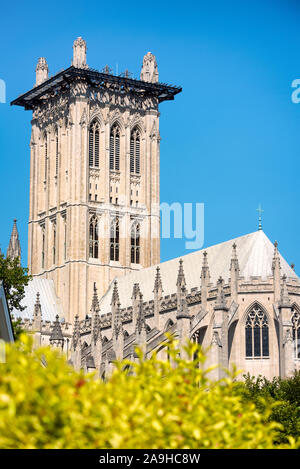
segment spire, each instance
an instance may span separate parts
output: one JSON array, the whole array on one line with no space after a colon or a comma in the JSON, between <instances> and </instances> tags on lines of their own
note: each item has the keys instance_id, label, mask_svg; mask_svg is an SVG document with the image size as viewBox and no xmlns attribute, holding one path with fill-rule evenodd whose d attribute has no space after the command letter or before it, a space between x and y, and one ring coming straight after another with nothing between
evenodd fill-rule
<instances>
[{"instance_id":1,"label":"spire","mask_svg":"<svg viewBox=\"0 0 300 469\"><path fill-rule=\"evenodd\" d=\"M86 63L86 52L87 48L86 45L86 41L81 37L79 37L74 41L73 46L73 57L72 66L76 67L77 68L88 68L87 64Z\"/></svg>"},{"instance_id":2,"label":"spire","mask_svg":"<svg viewBox=\"0 0 300 469\"><path fill-rule=\"evenodd\" d=\"M21 258L21 249L20 245L19 236L16 223L17 219L14 219L13 227L7 251L7 257L8 257L12 259L19 258L19 261Z\"/></svg>"},{"instance_id":3,"label":"spire","mask_svg":"<svg viewBox=\"0 0 300 469\"><path fill-rule=\"evenodd\" d=\"M179 267L177 279L177 283L176 284L178 289L182 290L183 288L185 291L186 284L184 272L183 267L183 261L181 258L179 261Z\"/></svg>"},{"instance_id":4,"label":"spire","mask_svg":"<svg viewBox=\"0 0 300 469\"><path fill-rule=\"evenodd\" d=\"M210 274L208 262L207 253L208 252L204 251L203 256L202 264L201 277L201 303L205 311L207 307L208 292L208 288L210 281Z\"/></svg>"},{"instance_id":5,"label":"spire","mask_svg":"<svg viewBox=\"0 0 300 469\"><path fill-rule=\"evenodd\" d=\"M33 325L34 329L36 329L40 330L41 326L42 317L42 313L40 301L40 296L39 292L37 292L35 306L34 304L33 321Z\"/></svg>"},{"instance_id":6,"label":"spire","mask_svg":"<svg viewBox=\"0 0 300 469\"><path fill-rule=\"evenodd\" d=\"M224 291L224 281L222 277L220 276L217 283L217 293L215 309L226 309L226 301Z\"/></svg>"},{"instance_id":7,"label":"spire","mask_svg":"<svg viewBox=\"0 0 300 469\"><path fill-rule=\"evenodd\" d=\"M90 311L93 313L93 312L97 312L97 314L100 310L98 298L96 284L96 282L94 282L93 293L93 295L91 309Z\"/></svg>"},{"instance_id":8,"label":"spire","mask_svg":"<svg viewBox=\"0 0 300 469\"><path fill-rule=\"evenodd\" d=\"M162 293L163 290L162 286L162 282L160 272L160 268L161 267L157 266L156 271L155 281L154 284L154 288L153 292L156 293Z\"/></svg>"},{"instance_id":9,"label":"spire","mask_svg":"<svg viewBox=\"0 0 300 469\"><path fill-rule=\"evenodd\" d=\"M76 350L77 346L80 345L81 336L80 335L80 325L79 316L77 315L76 314L74 322L73 337L72 342L73 350Z\"/></svg>"},{"instance_id":10,"label":"spire","mask_svg":"<svg viewBox=\"0 0 300 469\"><path fill-rule=\"evenodd\" d=\"M276 267L276 264L279 264L280 267L280 258L278 250L278 243L279 242L275 241L274 246L274 251L272 267L273 271Z\"/></svg>"},{"instance_id":11,"label":"spire","mask_svg":"<svg viewBox=\"0 0 300 469\"><path fill-rule=\"evenodd\" d=\"M233 301L237 302L238 288L239 268L239 264L237 254L237 247L235 243L232 246L232 254L230 268L230 274L231 292L231 296Z\"/></svg>"},{"instance_id":12,"label":"spire","mask_svg":"<svg viewBox=\"0 0 300 469\"><path fill-rule=\"evenodd\" d=\"M139 335L144 331L145 333L146 329L145 314L143 302L143 296L141 292L139 292L139 296L138 301L139 299L138 306L137 316L136 327L136 333L140 334Z\"/></svg>"},{"instance_id":13,"label":"spire","mask_svg":"<svg viewBox=\"0 0 300 469\"><path fill-rule=\"evenodd\" d=\"M46 60L44 57L40 57L38 60L38 62L36 68L36 86L38 86L47 80L48 80L48 76L49 72L48 65Z\"/></svg>"},{"instance_id":14,"label":"spire","mask_svg":"<svg viewBox=\"0 0 300 469\"><path fill-rule=\"evenodd\" d=\"M56 318L56 319L53 325L53 327L50 338L50 345L63 348L64 343L64 339L63 336L59 319L59 315L57 313Z\"/></svg>"},{"instance_id":15,"label":"spire","mask_svg":"<svg viewBox=\"0 0 300 469\"><path fill-rule=\"evenodd\" d=\"M280 299L281 305L288 306L290 305L290 300L288 292L287 283L287 276L284 274L282 278L281 299L280 297Z\"/></svg>"},{"instance_id":16,"label":"spire","mask_svg":"<svg viewBox=\"0 0 300 469\"><path fill-rule=\"evenodd\" d=\"M204 280L206 284L208 284L210 279L210 274L208 262L207 257L207 253L208 252L204 251L203 256L202 268L201 273L201 278L204 283Z\"/></svg>"},{"instance_id":17,"label":"spire","mask_svg":"<svg viewBox=\"0 0 300 469\"><path fill-rule=\"evenodd\" d=\"M156 58L151 52L148 52L144 57L140 76L140 80L152 83L157 83L158 81L158 70Z\"/></svg>"},{"instance_id":18,"label":"spire","mask_svg":"<svg viewBox=\"0 0 300 469\"><path fill-rule=\"evenodd\" d=\"M91 308L92 318L92 338L95 345L101 336L100 317L99 313L100 309L99 304L97 292L96 284L94 281L94 289Z\"/></svg>"},{"instance_id":19,"label":"spire","mask_svg":"<svg viewBox=\"0 0 300 469\"><path fill-rule=\"evenodd\" d=\"M237 274L239 271L239 266L237 254L237 245L234 243L232 246L232 252L231 263L230 267L231 271L235 271Z\"/></svg>"},{"instance_id":20,"label":"spire","mask_svg":"<svg viewBox=\"0 0 300 469\"><path fill-rule=\"evenodd\" d=\"M120 304L118 289L117 280L114 281L114 286L112 296L111 305L114 306Z\"/></svg>"},{"instance_id":21,"label":"spire","mask_svg":"<svg viewBox=\"0 0 300 469\"><path fill-rule=\"evenodd\" d=\"M274 246L274 252L272 264L273 277L274 291L274 301L276 302L280 301L281 290L280 281L280 258L278 250L278 245L277 241L275 241Z\"/></svg>"}]
</instances>

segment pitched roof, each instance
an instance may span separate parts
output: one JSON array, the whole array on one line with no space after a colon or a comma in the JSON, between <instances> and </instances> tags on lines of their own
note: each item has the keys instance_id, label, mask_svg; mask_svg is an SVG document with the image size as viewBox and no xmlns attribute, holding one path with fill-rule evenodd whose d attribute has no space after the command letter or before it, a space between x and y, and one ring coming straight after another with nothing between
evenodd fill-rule
<instances>
[{"instance_id":1,"label":"pitched roof","mask_svg":"<svg viewBox=\"0 0 300 469\"><path fill-rule=\"evenodd\" d=\"M200 280L203 256L205 250L207 253L207 258L210 271L210 282L215 285L220 275L227 282L230 276L230 265L232 254L232 244L236 243L236 248L241 276L246 280L250 280L251 277L260 277L265 280L272 275L272 263L274 252L274 245L261 229L252 233L182 256L186 285L188 291L195 287L200 287ZM153 292L157 265L152 266L117 278L121 308L131 306L131 298L134 283L138 283L145 302L153 299ZM176 285L179 266L179 258L173 259L159 264L163 291L163 295L171 295L177 291ZM100 314L108 313L111 309L110 305L113 288L113 281L107 291L100 301ZM300 279L280 254L281 274L285 275L289 278Z\"/></svg>"},{"instance_id":2,"label":"pitched roof","mask_svg":"<svg viewBox=\"0 0 300 469\"><path fill-rule=\"evenodd\" d=\"M40 299L42 315L42 319L48 321L55 321L56 316L58 313L60 317L63 317L62 307L59 299L56 295L53 280L49 279L34 277L25 288L25 296L21 303L27 308L23 311L13 310L11 314L16 318L27 319L33 319L34 306L36 301L37 292L40 294Z\"/></svg>"}]
</instances>

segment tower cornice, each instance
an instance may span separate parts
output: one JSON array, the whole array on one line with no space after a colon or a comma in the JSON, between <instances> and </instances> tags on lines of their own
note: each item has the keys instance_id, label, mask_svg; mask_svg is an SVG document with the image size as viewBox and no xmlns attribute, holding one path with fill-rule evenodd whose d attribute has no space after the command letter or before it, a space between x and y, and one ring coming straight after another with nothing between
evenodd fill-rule
<instances>
[{"instance_id":1,"label":"tower cornice","mask_svg":"<svg viewBox=\"0 0 300 469\"><path fill-rule=\"evenodd\" d=\"M152 83L140 80L108 74L90 68L86 69L78 68L72 66L64 70L15 99L10 104L24 107L27 110L32 110L39 105L58 93L60 93L64 90L69 89L71 84L83 81L88 85L100 91L107 92L107 91L122 92L126 91L142 98L156 98L159 103L168 100L173 100L176 94L181 92L182 88L177 86L173 86L163 83Z\"/></svg>"}]
</instances>

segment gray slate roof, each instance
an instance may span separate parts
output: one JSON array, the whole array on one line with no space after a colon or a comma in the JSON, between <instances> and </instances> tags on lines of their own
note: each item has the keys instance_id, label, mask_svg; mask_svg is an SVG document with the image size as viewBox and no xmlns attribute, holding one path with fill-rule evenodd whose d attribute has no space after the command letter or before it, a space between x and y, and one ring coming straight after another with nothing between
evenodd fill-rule
<instances>
[{"instance_id":1,"label":"gray slate roof","mask_svg":"<svg viewBox=\"0 0 300 469\"><path fill-rule=\"evenodd\" d=\"M247 281L253 276L265 279L272 275L272 263L274 252L274 245L262 230L259 230L249 234L182 256L186 285L188 291L195 287L200 288L200 280L203 256L203 252L206 251L211 276L210 280L212 284L216 285L218 279L221 275L226 283L230 277L230 264L232 253L232 246L234 242L237 246L237 254L239 263L240 273ZM117 278L121 309L132 305L131 297L134 283L139 283L140 288L144 301L153 300L153 291L157 264L148 268L133 272ZM180 258L173 259L159 264L162 282L163 291L163 295L171 295L177 291L176 284ZM111 311L111 300L113 288L113 281L107 292L102 298L100 302L100 314L105 314ZM285 274L289 278L300 279L280 254L281 266L281 275Z\"/></svg>"},{"instance_id":2,"label":"gray slate roof","mask_svg":"<svg viewBox=\"0 0 300 469\"><path fill-rule=\"evenodd\" d=\"M36 301L36 296L39 291L40 294L40 299L42 314L42 319L48 321L55 321L57 313L61 317L63 317L63 313L61 303L59 299L56 295L53 280L41 278L34 277L25 288L25 297L22 302L22 305L27 307L24 311L13 310L11 314L16 318L27 319L33 319L34 305Z\"/></svg>"}]
</instances>

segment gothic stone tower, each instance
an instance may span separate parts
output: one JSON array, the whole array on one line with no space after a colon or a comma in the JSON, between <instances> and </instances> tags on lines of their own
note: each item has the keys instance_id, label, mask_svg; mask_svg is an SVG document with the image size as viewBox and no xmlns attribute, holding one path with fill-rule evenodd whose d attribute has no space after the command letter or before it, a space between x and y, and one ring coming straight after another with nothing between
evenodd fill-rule
<instances>
[{"instance_id":1,"label":"gothic stone tower","mask_svg":"<svg viewBox=\"0 0 300 469\"><path fill-rule=\"evenodd\" d=\"M103 295L114 277L158 263L160 259L159 222L159 103L166 100L172 100L181 88L159 83L156 58L149 52L144 56L140 80L130 78L128 72L118 76L113 75L107 66L102 72L89 68L86 62L86 42L80 37L73 44L73 60L71 66L52 77L48 78L48 66L45 58L40 58L36 68L36 83L34 88L10 103L33 111L31 141L29 230L28 235L28 264L30 275L53 279L58 297L62 300L67 321L72 321L75 316L84 317L89 310L93 293L93 286L96 281L99 294Z\"/></svg>"}]
</instances>

